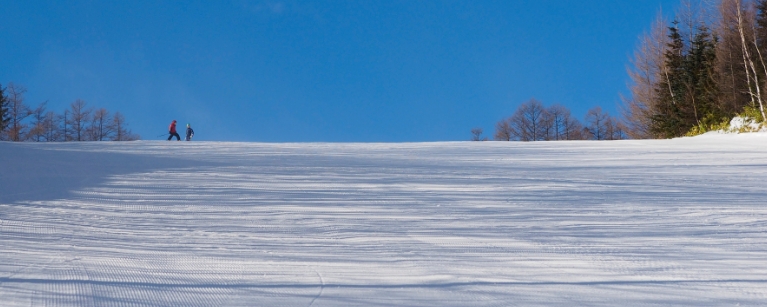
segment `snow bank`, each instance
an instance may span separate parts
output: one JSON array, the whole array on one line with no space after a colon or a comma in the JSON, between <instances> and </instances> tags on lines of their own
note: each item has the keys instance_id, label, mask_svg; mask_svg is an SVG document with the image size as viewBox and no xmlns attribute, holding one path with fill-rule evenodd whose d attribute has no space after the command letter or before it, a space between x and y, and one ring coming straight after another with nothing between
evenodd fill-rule
<instances>
[{"instance_id":1,"label":"snow bank","mask_svg":"<svg viewBox=\"0 0 767 307\"><path fill-rule=\"evenodd\" d=\"M7 163L0 164L0 296L3 306L581 306L687 305L694 306L763 305L767 298L767 238L766 133L650 141L512 143L496 142L397 144L282 144L171 142L27 144L0 143L0 154Z\"/></svg>"},{"instance_id":2,"label":"snow bank","mask_svg":"<svg viewBox=\"0 0 767 307\"><path fill-rule=\"evenodd\" d=\"M761 123L757 123L754 119L746 117L741 117L739 116L732 119L730 123L730 127L729 130L735 132L752 132L767 131Z\"/></svg>"}]
</instances>

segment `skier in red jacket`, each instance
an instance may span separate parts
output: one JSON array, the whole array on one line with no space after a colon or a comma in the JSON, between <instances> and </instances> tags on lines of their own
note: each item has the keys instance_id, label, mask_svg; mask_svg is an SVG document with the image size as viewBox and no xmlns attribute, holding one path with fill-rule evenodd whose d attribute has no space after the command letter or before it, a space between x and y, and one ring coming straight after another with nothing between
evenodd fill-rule
<instances>
[{"instance_id":1,"label":"skier in red jacket","mask_svg":"<svg viewBox=\"0 0 767 307\"><path fill-rule=\"evenodd\" d=\"M169 127L169 132L170 136L168 137L168 141L169 141L175 136L177 139L177 141L180 141L180 137L176 130L176 125L177 121L175 120L173 120Z\"/></svg>"}]
</instances>

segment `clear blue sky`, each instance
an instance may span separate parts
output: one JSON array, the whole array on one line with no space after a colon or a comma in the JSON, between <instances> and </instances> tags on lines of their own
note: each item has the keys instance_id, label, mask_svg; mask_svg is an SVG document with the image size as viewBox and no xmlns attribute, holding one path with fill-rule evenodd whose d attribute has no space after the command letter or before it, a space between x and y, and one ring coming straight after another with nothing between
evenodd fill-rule
<instances>
[{"instance_id":1,"label":"clear blue sky","mask_svg":"<svg viewBox=\"0 0 767 307\"><path fill-rule=\"evenodd\" d=\"M241 0L201 1L68 1L0 0L4 13L0 23L0 84L11 81L28 87L27 102L32 105L48 100L50 109L60 112L78 97L93 106L124 113L132 129L146 139L158 139L172 119L192 123L199 140L290 142L294 141L385 142L468 140L472 127L482 127L490 137L497 121L511 114L518 105L534 97L546 104L566 104L580 119L590 107L599 105L616 116L620 93L626 93L628 60L636 44L638 35L647 30L660 9L673 12L679 0L651 0L421 1L417 0L345 1Z\"/></svg>"}]
</instances>

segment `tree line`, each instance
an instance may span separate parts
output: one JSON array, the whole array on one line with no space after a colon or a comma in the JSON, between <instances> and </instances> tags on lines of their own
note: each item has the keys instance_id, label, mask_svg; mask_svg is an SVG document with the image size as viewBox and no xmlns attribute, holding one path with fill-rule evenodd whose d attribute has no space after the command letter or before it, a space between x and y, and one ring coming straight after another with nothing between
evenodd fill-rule
<instances>
[{"instance_id":1,"label":"tree line","mask_svg":"<svg viewBox=\"0 0 767 307\"><path fill-rule=\"evenodd\" d=\"M512 141L581 140L585 139L604 140L631 138L639 139L690 136L728 128L730 120L736 116L745 117L766 126L767 88L767 0L682 0L679 8L670 22L661 12L651 26L649 31L641 36L628 71L631 80L628 97L623 97L620 108L621 118L614 118L597 107L589 111L583 124L574 119L564 106L556 105L546 108L539 101L532 100L520 106L512 116L497 123L494 139ZM472 140L484 140L481 129L472 129Z\"/></svg>"},{"instance_id":2,"label":"tree line","mask_svg":"<svg viewBox=\"0 0 767 307\"><path fill-rule=\"evenodd\" d=\"M546 107L539 100L533 99L520 105L510 117L501 120L496 124L494 138L498 141L546 141L569 140L617 140L626 138L625 127L621 122L598 107L590 108L585 117L585 124L581 123L577 118L573 117L570 110L561 104L556 104ZM472 131L472 141L487 140L481 136L483 130L475 127Z\"/></svg>"},{"instance_id":3,"label":"tree line","mask_svg":"<svg viewBox=\"0 0 767 307\"><path fill-rule=\"evenodd\" d=\"M103 108L93 108L88 106L85 101L79 99L71 103L69 107L60 113L48 110L46 101L33 108L26 105L24 96L27 91L23 86L9 83L7 87L0 86L0 140L17 142L24 141L48 142L89 141L126 141L137 140L141 137L131 132L123 115L119 112L111 113Z\"/></svg>"},{"instance_id":4,"label":"tree line","mask_svg":"<svg viewBox=\"0 0 767 307\"><path fill-rule=\"evenodd\" d=\"M622 111L628 135L634 138L668 138L697 134L726 127L729 120L736 116L745 116L762 123L765 118L765 100L767 96L767 0L738 0L698 1L683 0L681 8L670 22L660 15L647 33L641 36L629 72L632 82L630 86L630 96L623 99Z\"/></svg>"}]
</instances>

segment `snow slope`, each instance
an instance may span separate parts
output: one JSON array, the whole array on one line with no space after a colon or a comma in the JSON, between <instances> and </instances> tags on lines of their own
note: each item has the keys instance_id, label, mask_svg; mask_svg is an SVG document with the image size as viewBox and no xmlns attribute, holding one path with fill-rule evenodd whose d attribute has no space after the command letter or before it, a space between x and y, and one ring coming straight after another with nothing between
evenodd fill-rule
<instances>
[{"instance_id":1,"label":"snow slope","mask_svg":"<svg viewBox=\"0 0 767 307\"><path fill-rule=\"evenodd\" d=\"M474 142L407 144L274 144L191 142L69 143L58 144L0 143L0 306L668 306L765 306L767 296L767 134L712 135L663 141L569 142Z\"/></svg>"}]
</instances>

